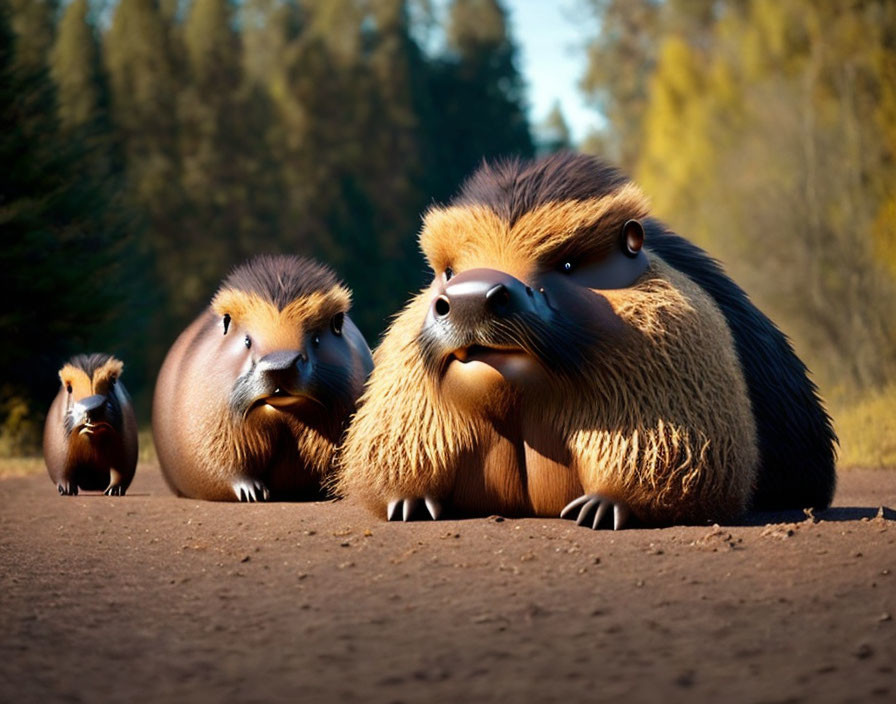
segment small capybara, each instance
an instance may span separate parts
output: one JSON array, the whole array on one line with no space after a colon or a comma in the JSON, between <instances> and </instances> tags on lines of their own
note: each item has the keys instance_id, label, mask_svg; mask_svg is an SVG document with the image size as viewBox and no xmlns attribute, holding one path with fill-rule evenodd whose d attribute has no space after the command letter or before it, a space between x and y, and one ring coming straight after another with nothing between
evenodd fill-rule
<instances>
[{"instance_id":1,"label":"small capybara","mask_svg":"<svg viewBox=\"0 0 896 704\"><path fill-rule=\"evenodd\" d=\"M348 316L351 295L330 270L310 260L289 256L259 256L236 268L223 282L209 306L177 339L167 356L159 374L153 402L153 435L162 471L171 489L180 496L213 500L255 501L317 497L329 472L336 447L372 367L371 353L361 333Z\"/></svg>"},{"instance_id":2,"label":"small capybara","mask_svg":"<svg viewBox=\"0 0 896 704\"><path fill-rule=\"evenodd\" d=\"M641 190L616 170L589 156L560 154L532 162L512 161L480 167L448 206L431 208L426 214L420 244L435 274L430 286L414 297L393 323L374 356L376 364L341 453L339 492L360 495L373 510L392 519L440 515L445 510L466 515L565 516L592 528L625 526L630 517L649 525L733 520L746 510L830 505L835 484L835 434L814 386L786 338L706 253L653 219Z\"/></svg>"},{"instance_id":3,"label":"small capybara","mask_svg":"<svg viewBox=\"0 0 896 704\"><path fill-rule=\"evenodd\" d=\"M136 420L130 398L120 379L123 368L122 362L107 354L76 355L59 370L61 387L50 408L45 423L43 441L44 456L50 477L61 495L77 495L79 490L102 490L108 495L124 496L135 474L138 455L138 437Z\"/></svg>"}]
</instances>

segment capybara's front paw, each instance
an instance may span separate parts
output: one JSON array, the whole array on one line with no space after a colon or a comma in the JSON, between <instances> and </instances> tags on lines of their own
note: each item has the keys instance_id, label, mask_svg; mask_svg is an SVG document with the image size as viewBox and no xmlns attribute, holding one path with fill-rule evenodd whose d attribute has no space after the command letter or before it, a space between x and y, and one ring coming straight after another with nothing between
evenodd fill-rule
<instances>
[{"instance_id":1,"label":"capybara's front paw","mask_svg":"<svg viewBox=\"0 0 896 704\"><path fill-rule=\"evenodd\" d=\"M270 496L270 492L266 485L262 482L257 480L242 480L233 483L232 487L237 499L241 502L260 502L267 501Z\"/></svg>"},{"instance_id":2,"label":"capybara's front paw","mask_svg":"<svg viewBox=\"0 0 896 704\"><path fill-rule=\"evenodd\" d=\"M108 487L104 492L105 495L110 496L125 496L126 490L122 485L118 484L113 484Z\"/></svg>"},{"instance_id":3,"label":"capybara's front paw","mask_svg":"<svg viewBox=\"0 0 896 704\"><path fill-rule=\"evenodd\" d=\"M387 510L387 520L392 521L409 521L418 518L426 519L428 515L433 520L438 520L442 512L441 504L434 498L427 496L423 498L411 498L397 499L389 502ZM425 505L426 513L422 512Z\"/></svg>"},{"instance_id":4,"label":"capybara's front paw","mask_svg":"<svg viewBox=\"0 0 896 704\"><path fill-rule=\"evenodd\" d=\"M560 513L561 518L572 518L576 515L576 522L578 526L587 525L596 530L600 528L605 518L609 519L611 507L613 518L613 529L618 530L624 527L630 516L630 509L622 502L614 501L596 494L584 494L568 504ZM609 527L609 523L605 522L605 527Z\"/></svg>"},{"instance_id":5,"label":"capybara's front paw","mask_svg":"<svg viewBox=\"0 0 896 704\"><path fill-rule=\"evenodd\" d=\"M78 486L74 481L64 480L57 484L57 489L60 495L65 496L76 496L78 493Z\"/></svg>"}]
</instances>

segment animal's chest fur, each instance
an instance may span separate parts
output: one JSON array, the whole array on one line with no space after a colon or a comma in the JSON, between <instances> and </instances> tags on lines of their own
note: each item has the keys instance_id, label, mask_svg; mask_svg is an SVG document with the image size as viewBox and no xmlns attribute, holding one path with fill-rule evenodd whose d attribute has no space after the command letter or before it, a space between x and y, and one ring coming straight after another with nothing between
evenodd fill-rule
<instances>
[{"instance_id":1,"label":"animal's chest fur","mask_svg":"<svg viewBox=\"0 0 896 704\"><path fill-rule=\"evenodd\" d=\"M567 503L583 493L569 450L556 434L535 423L524 421L510 424L495 424L484 436L476 449L461 457L457 469L457 479L451 503L456 510L473 513L496 512L508 515L525 515L556 516Z\"/></svg>"},{"instance_id":2,"label":"animal's chest fur","mask_svg":"<svg viewBox=\"0 0 896 704\"><path fill-rule=\"evenodd\" d=\"M114 466L121 468L122 464L122 452L120 443L111 438L104 438L91 441L78 438L70 445L68 463L72 468L72 473L79 487L86 490L99 490L104 489L108 486L110 479L110 468Z\"/></svg>"},{"instance_id":3,"label":"animal's chest fur","mask_svg":"<svg viewBox=\"0 0 896 704\"><path fill-rule=\"evenodd\" d=\"M282 427L279 432L276 443L265 468L261 475L272 492L278 497L299 498L303 497L317 486L317 480L298 450L295 438L287 427Z\"/></svg>"}]
</instances>

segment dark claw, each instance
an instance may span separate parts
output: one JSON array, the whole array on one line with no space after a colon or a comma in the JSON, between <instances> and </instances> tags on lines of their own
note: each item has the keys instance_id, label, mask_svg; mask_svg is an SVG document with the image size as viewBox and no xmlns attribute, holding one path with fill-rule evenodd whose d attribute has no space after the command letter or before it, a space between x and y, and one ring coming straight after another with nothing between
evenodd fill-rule
<instances>
[{"instance_id":1,"label":"dark claw","mask_svg":"<svg viewBox=\"0 0 896 704\"><path fill-rule=\"evenodd\" d=\"M599 498L592 498L583 505L580 510L575 523L580 526L584 524L589 518L592 511L597 507L599 512L601 505Z\"/></svg>"},{"instance_id":2,"label":"dark claw","mask_svg":"<svg viewBox=\"0 0 896 704\"><path fill-rule=\"evenodd\" d=\"M76 496L78 493L78 489L77 484L68 482L63 483L59 483L57 487L59 494L63 496Z\"/></svg>"}]
</instances>

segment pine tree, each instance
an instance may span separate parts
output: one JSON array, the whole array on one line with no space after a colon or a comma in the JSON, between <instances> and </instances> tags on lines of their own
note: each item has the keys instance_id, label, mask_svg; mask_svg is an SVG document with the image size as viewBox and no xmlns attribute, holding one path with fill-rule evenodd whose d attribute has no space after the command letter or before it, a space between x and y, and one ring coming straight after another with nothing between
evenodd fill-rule
<instances>
[{"instance_id":1,"label":"pine tree","mask_svg":"<svg viewBox=\"0 0 896 704\"><path fill-rule=\"evenodd\" d=\"M660 40L662 5L658 0L590 0L589 5L600 31L590 42L587 49L587 69L580 85L588 99L607 120L609 133L599 142L608 151L602 155L630 171L634 168L641 144L643 115L648 102L648 84L656 62Z\"/></svg>"},{"instance_id":2,"label":"pine tree","mask_svg":"<svg viewBox=\"0 0 896 704\"><path fill-rule=\"evenodd\" d=\"M527 157L533 155L534 149L525 113L523 81L516 67L516 48L508 32L505 12L497 0L454 0L449 8L447 29L448 55L432 66L431 90L433 103L437 108L432 125L432 138L439 151L436 159L441 182L433 195L440 199L447 198L458 186L460 182L482 159L516 156Z\"/></svg>"},{"instance_id":3,"label":"pine tree","mask_svg":"<svg viewBox=\"0 0 896 704\"><path fill-rule=\"evenodd\" d=\"M209 290L220 276L251 250L253 219L248 197L253 184L247 182L242 163L246 158L242 119L244 110L241 45L233 27L233 8L229 0L195 0L190 7L183 33L189 69L189 80L180 97L179 105L182 182L185 197L189 203L186 230L190 237L190 255L184 263L204 282L203 288Z\"/></svg>"},{"instance_id":4,"label":"pine tree","mask_svg":"<svg viewBox=\"0 0 896 704\"><path fill-rule=\"evenodd\" d=\"M11 29L16 42L15 62L18 70L26 72L40 71L47 67L51 48L54 40L55 30L55 21L59 5L58 0L6 0L9 6Z\"/></svg>"},{"instance_id":5,"label":"pine tree","mask_svg":"<svg viewBox=\"0 0 896 704\"><path fill-rule=\"evenodd\" d=\"M11 450L22 450L39 421L59 383L55 373L66 355L94 348L121 354L122 322L126 322L130 332L140 335L140 314L128 306L134 299L128 264L134 260L129 230L103 216L109 207L106 191L85 171L83 146L60 135L56 115L56 95L46 69L26 69L27 63L15 60L15 40L8 25L5 5L0 2L0 162L5 166L0 171L0 260L0 298L8 303L0 309L0 328L10 343L0 350L0 366L3 370L1 420L15 419L0 431Z\"/></svg>"},{"instance_id":6,"label":"pine tree","mask_svg":"<svg viewBox=\"0 0 896 704\"><path fill-rule=\"evenodd\" d=\"M62 129L70 139L83 142L92 163L91 173L95 179L107 179L120 168L113 139L110 114L108 80L103 66L99 39L88 18L88 0L74 0L65 10L51 54L51 73L58 93L58 116Z\"/></svg>"},{"instance_id":7,"label":"pine tree","mask_svg":"<svg viewBox=\"0 0 896 704\"><path fill-rule=\"evenodd\" d=\"M540 153L552 153L560 151L569 150L572 146L570 131L559 100L553 104L551 110L538 129L538 145Z\"/></svg>"},{"instance_id":8,"label":"pine tree","mask_svg":"<svg viewBox=\"0 0 896 704\"><path fill-rule=\"evenodd\" d=\"M202 278L180 266L183 231L183 204L178 146L177 99L180 87L175 66L176 48L171 45L170 28L155 0L122 0L117 6L105 38L105 60L110 82L113 120L126 162L127 194L131 206L146 219L148 226L146 237L158 263L158 275L166 295L168 309L182 319L191 314L199 297L205 294Z\"/></svg>"},{"instance_id":9,"label":"pine tree","mask_svg":"<svg viewBox=\"0 0 896 704\"><path fill-rule=\"evenodd\" d=\"M250 82L270 89L278 69L282 63L287 46L298 37L302 31L304 23L303 13L296 0L247 0L240 5L239 22L244 50L244 73Z\"/></svg>"},{"instance_id":10,"label":"pine tree","mask_svg":"<svg viewBox=\"0 0 896 704\"><path fill-rule=\"evenodd\" d=\"M420 213L428 201L433 183L429 173L434 156L424 124L432 119L433 109L428 96L426 69L421 51L412 37L406 0L375 0L372 15L374 30L370 38L369 71L373 109L364 130L367 136L369 158L362 161L368 199L376 205L373 226L378 242L378 268L383 276L365 276L370 281L372 295L380 302L378 327L383 327L389 314L400 306L408 291L420 287L424 268L416 241Z\"/></svg>"}]
</instances>

